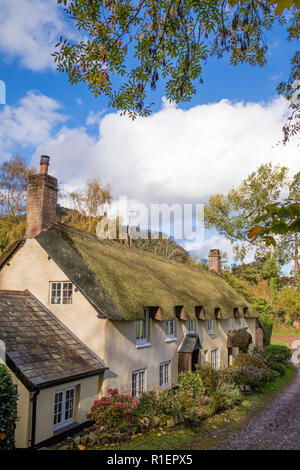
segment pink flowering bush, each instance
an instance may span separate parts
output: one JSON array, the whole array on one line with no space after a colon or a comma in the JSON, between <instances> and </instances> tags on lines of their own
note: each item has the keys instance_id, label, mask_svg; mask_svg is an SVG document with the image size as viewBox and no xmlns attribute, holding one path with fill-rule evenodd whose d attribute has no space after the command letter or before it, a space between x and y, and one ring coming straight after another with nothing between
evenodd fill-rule
<instances>
[{"instance_id":1,"label":"pink flowering bush","mask_svg":"<svg viewBox=\"0 0 300 470\"><path fill-rule=\"evenodd\" d=\"M128 395L120 394L117 389L108 389L109 396L104 396L99 400L95 401L87 418L95 422L96 426L104 426L105 428L117 431L126 427L135 427L138 423L138 418L137 409L138 403L136 399Z\"/></svg>"}]
</instances>

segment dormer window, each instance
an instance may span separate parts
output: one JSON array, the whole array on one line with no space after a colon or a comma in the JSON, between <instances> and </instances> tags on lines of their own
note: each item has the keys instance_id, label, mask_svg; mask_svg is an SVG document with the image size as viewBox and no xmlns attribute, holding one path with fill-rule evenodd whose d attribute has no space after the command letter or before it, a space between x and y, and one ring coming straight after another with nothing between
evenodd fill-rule
<instances>
[{"instance_id":1,"label":"dormer window","mask_svg":"<svg viewBox=\"0 0 300 470\"><path fill-rule=\"evenodd\" d=\"M214 332L214 321L213 319L209 319L207 322L207 330L209 334L215 333Z\"/></svg>"},{"instance_id":2,"label":"dormer window","mask_svg":"<svg viewBox=\"0 0 300 470\"><path fill-rule=\"evenodd\" d=\"M189 333L194 333L195 331L195 320L188 320L187 324L187 328Z\"/></svg>"},{"instance_id":3,"label":"dormer window","mask_svg":"<svg viewBox=\"0 0 300 470\"><path fill-rule=\"evenodd\" d=\"M50 287L50 303L53 304L72 304L73 292L73 284L70 282L51 282Z\"/></svg>"},{"instance_id":4,"label":"dormer window","mask_svg":"<svg viewBox=\"0 0 300 470\"><path fill-rule=\"evenodd\" d=\"M149 311L146 307L144 310L144 316L142 320L137 320L136 323L136 345L144 345L148 344L149 326Z\"/></svg>"},{"instance_id":5,"label":"dormer window","mask_svg":"<svg viewBox=\"0 0 300 470\"><path fill-rule=\"evenodd\" d=\"M164 321L164 330L166 338L167 341L176 339L175 336L175 318L171 319L173 320L168 320Z\"/></svg>"}]
</instances>

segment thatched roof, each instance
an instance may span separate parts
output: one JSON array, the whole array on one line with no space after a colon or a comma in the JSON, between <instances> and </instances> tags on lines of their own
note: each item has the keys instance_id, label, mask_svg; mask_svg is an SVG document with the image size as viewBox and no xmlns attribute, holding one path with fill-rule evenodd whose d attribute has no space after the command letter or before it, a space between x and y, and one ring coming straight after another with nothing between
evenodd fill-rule
<instances>
[{"instance_id":1,"label":"thatched roof","mask_svg":"<svg viewBox=\"0 0 300 470\"><path fill-rule=\"evenodd\" d=\"M244 298L239 295L225 280L216 275L185 264L167 260L152 253L124 246L117 242L108 240L100 241L96 236L62 224L58 224L46 231L41 232L36 239L75 285L92 304L101 316L114 320L132 320L143 317L143 307L160 306L161 319L173 319L175 306L183 306L187 318L195 318L195 308L202 306L205 319L215 319L215 309L219 307L222 319L233 317L235 307L242 313L247 307L249 316L257 317L257 313Z\"/></svg>"}]
</instances>

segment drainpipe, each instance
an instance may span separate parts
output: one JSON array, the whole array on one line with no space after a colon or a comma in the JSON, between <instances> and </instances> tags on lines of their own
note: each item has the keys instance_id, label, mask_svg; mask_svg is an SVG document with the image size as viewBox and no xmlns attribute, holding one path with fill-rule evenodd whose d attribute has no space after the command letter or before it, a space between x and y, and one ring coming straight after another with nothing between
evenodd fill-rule
<instances>
[{"instance_id":1,"label":"drainpipe","mask_svg":"<svg viewBox=\"0 0 300 470\"><path fill-rule=\"evenodd\" d=\"M37 398L40 392L39 390L37 391L35 391L32 398L31 397L32 405L32 417L31 436L31 449L34 449L35 445L36 424L36 414Z\"/></svg>"}]
</instances>

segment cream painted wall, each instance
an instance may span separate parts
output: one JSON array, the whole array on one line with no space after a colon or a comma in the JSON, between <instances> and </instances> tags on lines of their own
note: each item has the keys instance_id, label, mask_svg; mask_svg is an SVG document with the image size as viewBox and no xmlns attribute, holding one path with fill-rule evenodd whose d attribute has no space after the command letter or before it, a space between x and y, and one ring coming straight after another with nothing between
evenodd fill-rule
<instances>
[{"instance_id":1,"label":"cream painted wall","mask_svg":"<svg viewBox=\"0 0 300 470\"><path fill-rule=\"evenodd\" d=\"M87 421L87 414L90 410L95 400L98 399L99 395L101 376L95 376L60 385L43 390L41 390L37 400L36 431L36 444L45 440L53 436L54 435L53 426L54 402L55 398L55 392L71 387L80 387L80 401L77 398L75 419L78 424Z\"/></svg>"},{"instance_id":2,"label":"cream painted wall","mask_svg":"<svg viewBox=\"0 0 300 470\"><path fill-rule=\"evenodd\" d=\"M87 414L90 410L95 400L99 399L99 392L102 385L102 376L95 376L86 378L49 388L41 391L37 398L36 421L36 444L50 438L54 435L53 427L53 423L55 392L71 387L75 387L76 392L76 403L75 422L79 424L87 421ZM13 382L17 385L19 394L18 403L18 418L15 435L16 441L16 447L21 448L25 448L30 447L32 416L32 404L31 399L33 394L29 392L23 384L19 381L15 375L11 372Z\"/></svg>"},{"instance_id":3,"label":"cream painted wall","mask_svg":"<svg viewBox=\"0 0 300 470\"><path fill-rule=\"evenodd\" d=\"M73 293L73 305L50 305L49 300L49 282L54 281L67 281L66 276L41 247L35 239L25 241L25 245L17 252L10 262L10 266L5 266L0 273L0 289L29 290L44 304L77 336L91 349L102 358L109 369L105 374L105 379L103 385L102 394L106 394L109 388L117 388L131 393L131 376L133 371L146 368L146 386L148 390L157 388L159 384L159 364L170 360L171 385L175 385L177 381L177 351L187 330L187 323L176 319L176 341L166 342L162 322L150 320L149 343L148 347L137 348L135 342L136 322L114 322L98 318L96 312L80 292ZM228 362L228 351L226 346L228 329L228 320L215 321L215 329L214 334L207 333L207 321L195 320L196 326L195 331L199 336L202 347L202 360L210 361L212 349L218 349L219 366L226 366ZM243 319L243 326L248 326L255 342L255 319ZM233 328L238 328L238 320L233 319Z\"/></svg>"},{"instance_id":4,"label":"cream painted wall","mask_svg":"<svg viewBox=\"0 0 300 470\"><path fill-rule=\"evenodd\" d=\"M5 267L0 272L0 289L24 290L27 289L51 311L76 335L81 339L93 350L103 358L104 338L104 326L105 320L97 319L97 313L80 292L73 292L73 303L65 305L52 305L49 300L50 288L50 282L57 281L68 281L68 278L52 259L49 260L46 252L35 239L28 239L23 247L19 250Z\"/></svg>"},{"instance_id":5,"label":"cream painted wall","mask_svg":"<svg viewBox=\"0 0 300 470\"><path fill-rule=\"evenodd\" d=\"M12 378L14 384L17 385L18 395L17 410L18 416L18 420L16 424L16 430L15 435L16 447L22 448L26 448L30 445L29 438L30 440L31 420L31 394L13 373L10 371Z\"/></svg>"}]
</instances>

